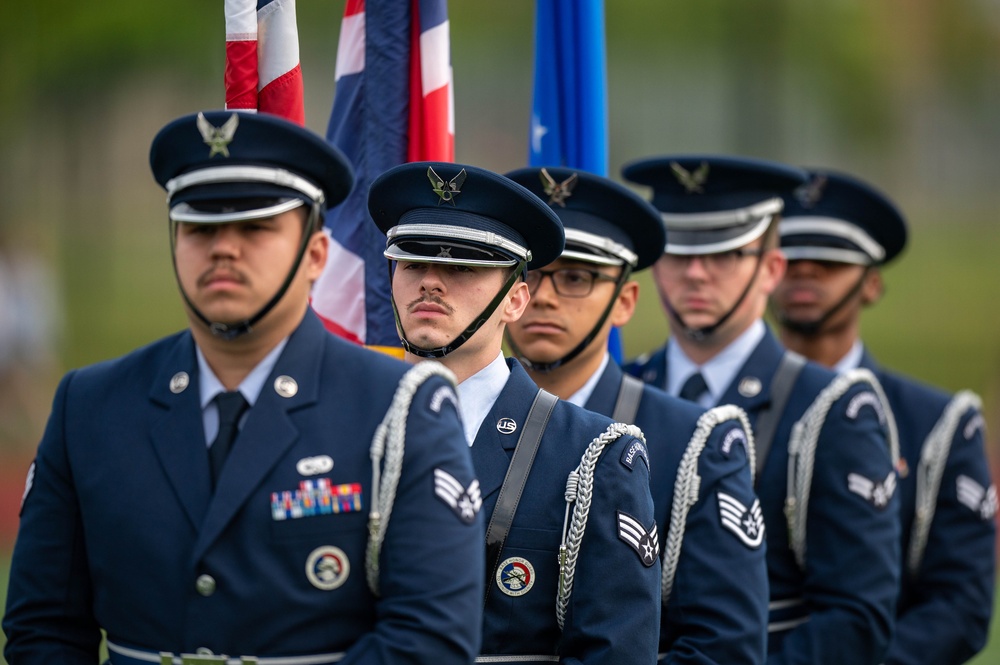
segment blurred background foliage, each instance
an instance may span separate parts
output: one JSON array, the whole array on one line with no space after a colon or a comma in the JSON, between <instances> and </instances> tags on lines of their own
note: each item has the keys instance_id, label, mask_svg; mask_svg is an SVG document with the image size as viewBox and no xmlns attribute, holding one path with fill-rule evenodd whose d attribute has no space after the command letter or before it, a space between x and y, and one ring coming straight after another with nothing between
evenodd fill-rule
<instances>
[{"instance_id":1,"label":"blurred background foliage","mask_svg":"<svg viewBox=\"0 0 1000 665\"><path fill-rule=\"evenodd\" d=\"M608 0L607 21L611 177L629 160L665 152L733 153L849 171L881 187L895 199L911 222L911 241L900 261L887 269L888 297L865 317L864 337L884 363L950 389L971 388L984 396L991 430L1000 431L1000 311L994 301L1000 271L1000 0L757 0L751 3L728 0ZM49 1L9 5L0 26L0 255L9 283L27 284L20 299L0 299L0 459L12 478L0 479L0 505L17 505L24 470L41 433L55 383L66 369L117 355L185 325L175 289L167 246L164 194L151 179L147 159L149 141L161 126L180 114L223 105L224 35L223 2L178 0L167 4ZM449 7L455 87L457 160L502 171L525 164L532 78L533 2L452 0ZM300 1L297 7L308 127L324 134L334 90L334 64L343 2ZM644 278L639 314L623 334L629 355L661 345L667 330L651 282ZM22 342L6 342L2 332L20 326ZM4 507L0 527L17 519Z\"/></svg>"}]
</instances>

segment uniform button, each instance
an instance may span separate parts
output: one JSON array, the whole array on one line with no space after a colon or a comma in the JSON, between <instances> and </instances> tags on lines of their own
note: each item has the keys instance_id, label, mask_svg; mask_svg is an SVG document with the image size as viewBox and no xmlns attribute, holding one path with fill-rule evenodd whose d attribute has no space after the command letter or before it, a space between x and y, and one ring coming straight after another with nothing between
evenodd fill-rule
<instances>
[{"instance_id":1,"label":"uniform button","mask_svg":"<svg viewBox=\"0 0 1000 665\"><path fill-rule=\"evenodd\" d=\"M196 589L199 594L206 597L210 596L216 591L216 581L211 575L203 574L196 579Z\"/></svg>"}]
</instances>

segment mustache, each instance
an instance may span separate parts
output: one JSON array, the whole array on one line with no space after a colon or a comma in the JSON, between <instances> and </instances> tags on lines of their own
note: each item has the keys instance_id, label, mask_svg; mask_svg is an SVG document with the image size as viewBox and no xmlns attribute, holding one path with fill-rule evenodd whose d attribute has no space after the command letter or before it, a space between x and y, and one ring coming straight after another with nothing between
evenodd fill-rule
<instances>
[{"instance_id":1,"label":"mustache","mask_svg":"<svg viewBox=\"0 0 1000 665\"><path fill-rule=\"evenodd\" d=\"M449 305L439 296L432 294L426 294L411 301L407 306L407 311L412 311L413 308L422 303L432 303L444 308L448 314L454 313L454 308Z\"/></svg>"},{"instance_id":2,"label":"mustache","mask_svg":"<svg viewBox=\"0 0 1000 665\"><path fill-rule=\"evenodd\" d=\"M243 284L248 282L246 275L242 272L230 266L223 264L217 264L207 269L198 277L197 286L206 286L211 280L216 278L220 275L224 275L227 279L231 279Z\"/></svg>"}]
</instances>

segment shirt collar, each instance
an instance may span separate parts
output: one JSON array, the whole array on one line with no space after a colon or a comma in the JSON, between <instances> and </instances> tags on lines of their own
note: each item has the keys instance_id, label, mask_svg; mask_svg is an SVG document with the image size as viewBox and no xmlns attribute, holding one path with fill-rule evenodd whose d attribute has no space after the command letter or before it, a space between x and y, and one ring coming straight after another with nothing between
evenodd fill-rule
<instances>
[{"instance_id":1,"label":"shirt collar","mask_svg":"<svg viewBox=\"0 0 1000 665\"><path fill-rule=\"evenodd\" d=\"M259 397L265 382L271 373L280 355L287 343L288 336L277 344L251 371L240 384L237 389L243 396L251 408ZM200 401L202 409L206 408L219 393L227 390L211 369L207 362L201 349L196 345L196 354L199 367L200 386Z\"/></svg>"},{"instance_id":2,"label":"shirt collar","mask_svg":"<svg viewBox=\"0 0 1000 665\"><path fill-rule=\"evenodd\" d=\"M695 371L700 371L708 387L708 391L698 403L706 407L715 405L732 382L747 359L766 334L766 327L762 320L757 319L747 330L716 355L700 366L689 359L677 343L672 338L668 344L666 359L669 370L667 374L668 381L667 390L672 395L678 395L683 384Z\"/></svg>"},{"instance_id":3,"label":"shirt collar","mask_svg":"<svg viewBox=\"0 0 1000 665\"><path fill-rule=\"evenodd\" d=\"M864 350L862 342L856 339L849 351L834 365L833 369L838 373L843 373L856 368L860 367Z\"/></svg>"},{"instance_id":4,"label":"shirt collar","mask_svg":"<svg viewBox=\"0 0 1000 665\"><path fill-rule=\"evenodd\" d=\"M567 401L583 408L591 396L606 368L610 359L610 356L606 351L599 367L591 376L583 386L566 400Z\"/></svg>"},{"instance_id":5,"label":"shirt collar","mask_svg":"<svg viewBox=\"0 0 1000 665\"><path fill-rule=\"evenodd\" d=\"M467 442L472 446L480 427L504 388L511 373L501 351L494 361L470 377L460 383L457 387L459 409Z\"/></svg>"}]
</instances>

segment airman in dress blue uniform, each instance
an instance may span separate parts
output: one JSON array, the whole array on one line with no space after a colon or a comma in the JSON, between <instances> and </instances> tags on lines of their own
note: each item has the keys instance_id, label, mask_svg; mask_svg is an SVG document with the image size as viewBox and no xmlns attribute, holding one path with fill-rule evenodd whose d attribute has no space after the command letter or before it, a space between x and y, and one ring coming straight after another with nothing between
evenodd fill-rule
<instances>
[{"instance_id":1,"label":"airman in dress blue uniform","mask_svg":"<svg viewBox=\"0 0 1000 665\"><path fill-rule=\"evenodd\" d=\"M546 201L563 222L567 245L559 259L543 268L527 272L531 298L524 316L507 326L508 341L536 384L568 401L620 421L634 423L645 433L663 568L665 572L659 655L661 664L760 664L766 656L768 590L763 520L753 488L750 440L741 421L746 415L734 407L715 408L712 413L624 374L607 351L611 326L625 326L635 309L639 289L631 274L649 267L659 258L666 241L664 226L656 209L634 193L608 179L581 171L551 167L519 169L506 175Z\"/></svg>"},{"instance_id":2,"label":"airman in dress blue uniform","mask_svg":"<svg viewBox=\"0 0 1000 665\"><path fill-rule=\"evenodd\" d=\"M880 367L859 337L861 311L880 300L883 291L881 269L903 250L907 236L906 219L884 193L853 176L827 170L810 171L810 181L787 197L780 231L782 248L789 259L789 270L771 298L783 344L811 359L840 371L861 367L873 370L885 391L899 432L900 466L902 584L897 609L896 631L885 661L887 665L957 665L970 659L985 646L993 605L997 498L986 458L980 400L968 391L950 394Z\"/></svg>"},{"instance_id":3,"label":"airman in dress blue uniform","mask_svg":"<svg viewBox=\"0 0 1000 665\"><path fill-rule=\"evenodd\" d=\"M326 261L328 241L320 226L326 209L344 199L352 184L352 171L343 156L319 137L289 122L268 115L207 112L174 120L155 137L150 157L155 178L168 192L173 261L190 328L114 360L72 371L62 381L25 490L3 624L10 663L95 663L105 629L111 665L151 663L384 663L467 664L479 649L482 596L482 527L477 486L446 369L432 362L415 368L331 336L308 308L309 289Z\"/></svg>"},{"instance_id":4,"label":"airman in dress blue uniform","mask_svg":"<svg viewBox=\"0 0 1000 665\"><path fill-rule=\"evenodd\" d=\"M477 662L615 664L655 663L660 617L660 566L658 530L649 485L649 470L640 431L557 399L536 386L516 360L504 360L502 345L505 326L522 315L529 298L524 271L548 264L560 255L565 240L559 218L537 197L505 177L476 167L442 163L412 163L392 169L375 180L368 195L371 217L386 234L392 279L393 305L408 360L436 357L457 375L460 411L482 493L484 514L487 519L483 648Z\"/></svg>"},{"instance_id":5,"label":"airman in dress blue uniform","mask_svg":"<svg viewBox=\"0 0 1000 665\"><path fill-rule=\"evenodd\" d=\"M628 369L648 382L705 405L734 404L746 410L753 427L758 467L755 481L767 531L770 614L767 664L791 663L876 665L884 657L892 630L899 576L898 499L895 495L894 440L879 386L869 372L856 371L842 376L786 353L762 321L768 297L784 273L785 259L777 245L776 221L782 209L781 193L799 186L807 178L803 171L767 161L721 156L669 156L636 162L623 168L626 179L654 188L652 202L661 212L667 228L666 250L653 266L654 278L673 333L666 346Z\"/></svg>"}]
</instances>

